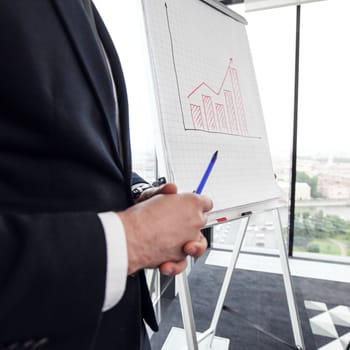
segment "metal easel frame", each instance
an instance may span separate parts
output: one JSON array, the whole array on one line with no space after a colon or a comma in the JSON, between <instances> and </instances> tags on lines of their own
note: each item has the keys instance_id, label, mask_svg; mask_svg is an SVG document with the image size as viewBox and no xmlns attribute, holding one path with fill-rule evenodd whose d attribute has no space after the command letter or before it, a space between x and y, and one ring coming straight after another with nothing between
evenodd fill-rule
<instances>
[{"instance_id":1,"label":"metal easel frame","mask_svg":"<svg viewBox=\"0 0 350 350\"><path fill-rule=\"evenodd\" d=\"M225 299L245 236L250 218L250 215L241 219L241 223L235 245L234 245L229 265L228 265L211 323L209 328L197 337L196 332L191 300L186 272L184 272L176 277L177 282L183 322L186 335L187 346L181 350L198 350L198 344L202 342L206 338L210 337L209 347L206 349L213 349L212 346L218 323ZM276 230L280 256L283 277L293 334L296 347L300 349L305 349L301 326L299 317L295 301L286 249L284 241L280 215L278 209L272 209L273 219Z\"/></svg>"}]
</instances>

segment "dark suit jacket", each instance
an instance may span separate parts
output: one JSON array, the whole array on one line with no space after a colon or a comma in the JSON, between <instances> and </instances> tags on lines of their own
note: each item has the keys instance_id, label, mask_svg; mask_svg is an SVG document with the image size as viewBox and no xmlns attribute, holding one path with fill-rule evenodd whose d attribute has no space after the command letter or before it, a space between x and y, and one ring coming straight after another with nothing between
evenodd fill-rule
<instances>
[{"instance_id":1,"label":"dark suit jacket","mask_svg":"<svg viewBox=\"0 0 350 350\"><path fill-rule=\"evenodd\" d=\"M111 40L99 16L95 12L98 30L111 64L118 96L122 153L117 149L118 136L115 124L115 106L110 78L100 49L79 0L0 0L0 269L0 348L23 349L33 348L70 350L89 349L107 350L138 349L142 316L155 330L156 324L143 272L129 278L124 298L110 311L101 313L105 293L106 255L104 232L96 213L113 210L122 210L133 204L129 184L140 179L132 177L129 143L129 129L126 91L119 61ZM119 161L121 155L124 165Z\"/></svg>"}]
</instances>

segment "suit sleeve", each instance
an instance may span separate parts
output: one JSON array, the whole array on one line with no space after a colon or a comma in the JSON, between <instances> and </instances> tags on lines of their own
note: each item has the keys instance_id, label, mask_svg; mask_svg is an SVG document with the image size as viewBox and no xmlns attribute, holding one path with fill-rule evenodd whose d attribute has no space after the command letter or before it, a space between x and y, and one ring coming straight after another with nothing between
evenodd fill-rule
<instances>
[{"instance_id":1,"label":"suit sleeve","mask_svg":"<svg viewBox=\"0 0 350 350\"><path fill-rule=\"evenodd\" d=\"M95 213L61 213L59 214L37 214L33 215L11 214L0 215L0 341L4 342L20 338L26 339L34 335L47 337L56 335L80 333L92 334L97 326L104 299L106 267L106 253L105 240L100 220Z\"/></svg>"},{"instance_id":2,"label":"suit sleeve","mask_svg":"<svg viewBox=\"0 0 350 350\"><path fill-rule=\"evenodd\" d=\"M132 186L139 183L147 183L149 182L145 180L139 175L135 172L132 172L131 183L130 185Z\"/></svg>"}]
</instances>

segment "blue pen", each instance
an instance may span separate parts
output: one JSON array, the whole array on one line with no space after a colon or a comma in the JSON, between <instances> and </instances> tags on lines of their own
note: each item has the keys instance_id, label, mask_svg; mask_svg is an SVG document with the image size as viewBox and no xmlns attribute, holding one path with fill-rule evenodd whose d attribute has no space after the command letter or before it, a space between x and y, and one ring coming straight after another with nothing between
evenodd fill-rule
<instances>
[{"instance_id":1,"label":"blue pen","mask_svg":"<svg viewBox=\"0 0 350 350\"><path fill-rule=\"evenodd\" d=\"M205 171L197 188L194 192L198 194L201 194L206 183L212 170L217 158L218 151L216 151L211 158L206 170Z\"/></svg>"}]
</instances>

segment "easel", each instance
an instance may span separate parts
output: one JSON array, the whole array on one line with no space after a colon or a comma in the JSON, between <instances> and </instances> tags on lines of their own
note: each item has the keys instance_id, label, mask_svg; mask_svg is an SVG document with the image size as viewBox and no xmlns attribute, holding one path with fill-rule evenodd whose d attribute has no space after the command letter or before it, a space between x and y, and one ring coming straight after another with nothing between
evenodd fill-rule
<instances>
[{"instance_id":1,"label":"easel","mask_svg":"<svg viewBox=\"0 0 350 350\"><path fill-rule=\"evenodd\" d=\"M214 349L213 343L220 315L223 308L225 299L239 255L251 215L247 215L241 219L240 226L229 264L224 278L210 326L207 330L197 336L196 332L192 306L186 272L178 275L176 280L178 287L181 310L186 337L187 345L180 350L199 350L199 344L201 345L200 349ZM298 349L305 349L303 337L298 312L296 306L294 294L292 286L291 277L286 250L284 242L280 215L278 209L276 208L271 210L276 231L283 277L290 317L295 344Z\"/></svg>"}]
</instances>

